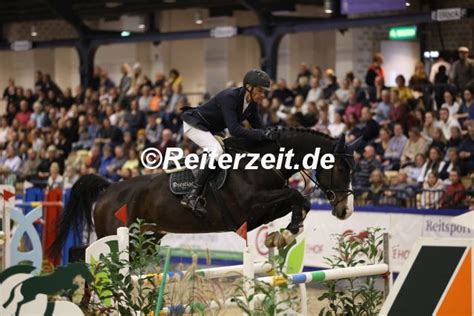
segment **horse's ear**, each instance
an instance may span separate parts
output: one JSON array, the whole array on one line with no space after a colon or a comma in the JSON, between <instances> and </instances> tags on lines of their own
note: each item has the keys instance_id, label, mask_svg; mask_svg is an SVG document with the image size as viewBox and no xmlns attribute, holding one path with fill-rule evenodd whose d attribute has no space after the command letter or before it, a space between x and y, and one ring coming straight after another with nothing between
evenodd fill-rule
<instances>
[{"instance_id":1,"label":"horse's ear","mask_svg":"<svg viewBox=\"0 0 474 316\"><path fill-rule=\"evenodd\" d=\"M357 150L360 145L362 141L362 136L360 136L360 137L351 142L347 145L347 149L346 150L349 154L353 154L353 152Z\"/></svg>"},{"instance_id":2,"label":"horse's ear","mask_svg":"<svg viewBox=\"0 0 474 316\"><path fill-rule=\"evenodd\" d=\"M341 135L336 145L335 152L338 153L344 153L345 149L345 135Z\"/></svg>"}]
</instances>

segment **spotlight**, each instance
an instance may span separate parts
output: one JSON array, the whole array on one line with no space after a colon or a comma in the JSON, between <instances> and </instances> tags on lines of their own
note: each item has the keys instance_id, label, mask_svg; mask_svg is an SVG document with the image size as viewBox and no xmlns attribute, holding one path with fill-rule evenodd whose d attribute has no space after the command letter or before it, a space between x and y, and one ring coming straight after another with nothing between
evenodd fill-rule
<instances>
[{"instance_id":1,"label":"spotlight","mask_svg":"<svg viewBox=\"0 0 474 316\"><path fill-rule=\"evenodd\" d=\"M31 35L32 37L36 37L38 35L38 31L37 33L35 25L32 25L31 28Z\"/></svg>"},{"instance_id":2,"label":"spotlight","mask_svg":"<svg viewBox=\"0 0 474 316\"><path fill-rule=\"evenodd\" d=\"M407 2L405 3L406 7L410 7L411 3L410 5L410 2Z\"/></svg>"},{"instance_id":3,"label":"spotlight","mask_svg":"<svg viewBox=\"0 0 474 316\"><path fill-rule=\"evenodd\" d=\"M128 31L122 31L121 34L122 37L126 37L130 36L130 32Z\"/></svg>"},{"instance_id":4,"label":"spotlight","mask_svg":"<svg viewBox=\"0 0 474 316\"><path fill-rule=\"evenodd\" d=\"M145 25L146 24L142 23L138 25L138 28L141 29L145 29Z\"/></svg>"},{"instance_id":5,"label":"spotlight","mask_svg":"<svg viewBox=\"0 0 474 316\"><path fill-rule=\"evenodd\" d=\"M324 0L324 10L326 14L332 14L333 12L333 1L331 0Z\"/></svg>"},{"instance_id":6,"label":"spotlight","mask_svg":"<svg viewBox=\"0 0 474 316\"><path fill-rule=\"evenodd\" d=\"M202 24L203 24L203 20L202 15L200 11L197 11L195 15L195 23L199 25Z\"/></svg>"}]
</instances>

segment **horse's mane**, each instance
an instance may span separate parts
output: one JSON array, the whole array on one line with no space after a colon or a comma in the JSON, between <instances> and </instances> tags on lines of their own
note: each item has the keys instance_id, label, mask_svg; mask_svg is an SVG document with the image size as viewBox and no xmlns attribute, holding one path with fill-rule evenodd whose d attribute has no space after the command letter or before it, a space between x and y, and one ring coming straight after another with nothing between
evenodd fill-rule
<instances>
[{"instance_id":1,"label":"horse's mane","mask_svg":"<svg viewBox=\"0 0 474 316\"><path fill-rule=\"evenodd\" d=\"M335 141L335 138L321 132L307 128L297 127L286 127L278 126L276 127L269 127L269 129L280 132L283 135L288 135L292 133L302 134L306 133L307 134L311 134L316 135L328 140ZM226 147L245 148L250 150L252 149L261 148L262 145L257 142L248 139L237 137L228 137L224 141Z\"/></svg>"}]
</instances>

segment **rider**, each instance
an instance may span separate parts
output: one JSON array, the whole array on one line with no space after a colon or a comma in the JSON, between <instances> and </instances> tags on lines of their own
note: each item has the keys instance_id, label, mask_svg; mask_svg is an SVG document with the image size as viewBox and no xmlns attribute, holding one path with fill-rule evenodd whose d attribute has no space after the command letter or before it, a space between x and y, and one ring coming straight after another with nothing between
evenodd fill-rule
<instances>
[{"instance_id":1,"label":"rider","mask_svg":"<svg viewBox=\"0 0 474 316\"><path fill-rule=\"evenodd\" d=\"M270 89L270 77L262 70L254 69L247 72L243 80L243 87L226 89L220 92L206 103L196 108L186 107L182 116L184 134L201 148L205 148L214 154L216 158L224 153L222 147L212 134L222 132L226 127L232 136L242 137L258 141L267 140L276 140L277 132L270 130L262 131L262 122L258 112L258 106L265 97L264 93ZM202 194L207 179L210 173L209 164L205 163L204 169L199 169L190 192L182 199L181 204L195 212L199 216L204 216L208 213L205 208L205 200ZM251 124L251 129L244 128L240 123L246 119Z\"/></svg>"}]
</instances>

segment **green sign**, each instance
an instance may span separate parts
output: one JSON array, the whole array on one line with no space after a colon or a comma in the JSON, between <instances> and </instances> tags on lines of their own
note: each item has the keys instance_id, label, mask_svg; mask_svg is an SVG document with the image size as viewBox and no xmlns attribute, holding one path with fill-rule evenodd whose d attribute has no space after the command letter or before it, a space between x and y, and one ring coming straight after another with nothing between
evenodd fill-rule
<instances>
[{"instance_id":1,"label":"green sign","mask_svg":"<svg viewBox=\"0 0 474 316\"><path fill-rule=\"evenodd\" d=\"M412 39L416 39L417 27L415 26L403 26L399 27L393 27L389 29L389 39L392 40L401 40Z\"/></svg>"}]
</instances>

